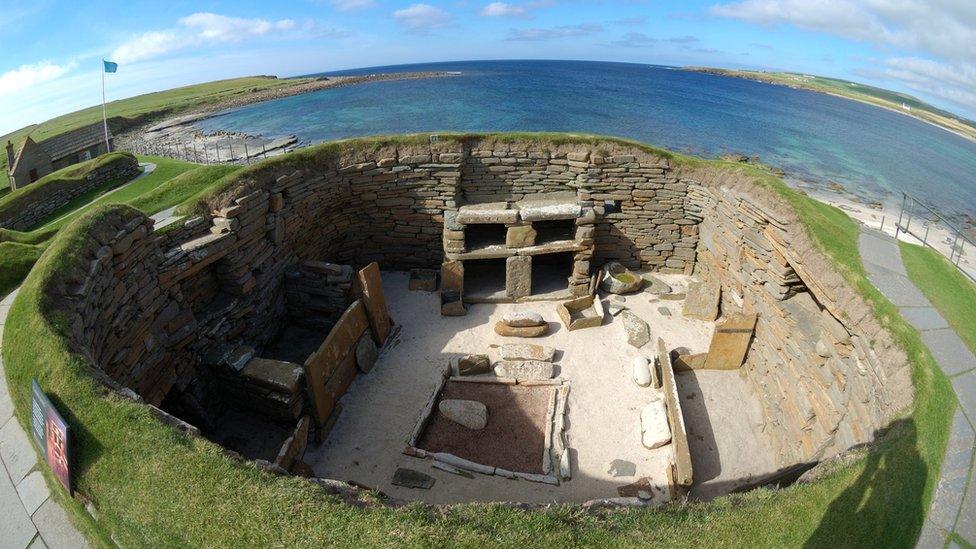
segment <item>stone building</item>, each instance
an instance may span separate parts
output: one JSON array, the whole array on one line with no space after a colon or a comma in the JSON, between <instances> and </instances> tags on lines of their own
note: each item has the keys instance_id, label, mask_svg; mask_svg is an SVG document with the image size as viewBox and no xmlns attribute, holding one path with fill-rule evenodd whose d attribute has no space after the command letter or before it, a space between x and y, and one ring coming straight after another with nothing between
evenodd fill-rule
<instances>
[{"instance_id":1,"label":"stone building","mask_svg":"<svg viewBox=\"0 0 976 549\"><path fill-rule=\"evenodd\" d=\"M9 140L6 145L8 176L12 190L17 190L56 170L96 157L107 152L103 124L99 122L69 131L39 142L27 137L17 150ZM108 141L112 142L111 134Z\"/></svg>"}]
</instances>

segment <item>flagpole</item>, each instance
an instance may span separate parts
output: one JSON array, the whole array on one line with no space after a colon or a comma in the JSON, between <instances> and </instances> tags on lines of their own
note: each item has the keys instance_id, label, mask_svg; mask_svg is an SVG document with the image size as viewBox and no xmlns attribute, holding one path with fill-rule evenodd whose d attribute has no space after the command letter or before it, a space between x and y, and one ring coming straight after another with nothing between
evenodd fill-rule
<instances>
[{"instance_id":1,"label":"flagpole","mask_svg":"<svg viewBox=\"0 0 976 549\"><path fill-rule=\"evenodd\" d=\"M111 147L110 143L107 123L106 106L105 83L105 60L103 59L103 64L101 73L102 87L102 101L103 121L103 125L106 148L106 152L111 152Z\"/></svg>"}]
</instances>

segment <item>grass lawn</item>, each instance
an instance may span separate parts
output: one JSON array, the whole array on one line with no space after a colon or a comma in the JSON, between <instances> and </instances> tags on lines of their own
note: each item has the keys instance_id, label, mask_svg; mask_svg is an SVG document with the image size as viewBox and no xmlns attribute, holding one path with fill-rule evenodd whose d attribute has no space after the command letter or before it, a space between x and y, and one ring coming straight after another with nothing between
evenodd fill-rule
<instances>
[{"instance_id":1,"label":"grass lawn","mask_svg":"<svg viewBox=\"0 0 976 549\"><path fill-rule=\"evenodd\" d=\"M148 162L156 164L156 169L151 173L139 179L132 184L118 190L114 190L118 185L114 184L106 185L79 197L48 217L48 220L36 229L42 231L61 228L77 218L90 208L96 205L104 203L127 203L152 190L173 178L181 174L199 167L199 165L183 161L160 157L138 156L139 162Z\"/></svg>"},{"instance_id":2,"label":"grass lawn","mask_svg":"<svg viewBox=\"0 0 976 549\"><path fill-rule=\"evenodd\" d=\"M268 89L292 86L310 81L307 78L279 79L267 76L253 76L204 83L145 94L108 103L106 107L110 125L115 133L137 124L202 108L231 97ZM36 125L29 126L0 137L0 142L12 141L18 146L29 134L36 142L76 128L100 121L102 116L101 104L57 117ZM0 155L0 173L6 174L6 155ZM6 178L0 178L0 188L10 186Z\"/></svg>"},{"instance_id":3,"label":"grass lawn","mask_svg":"<svg viewBox=\"0 0 976 549\"><path fill-rule=\"evenodd\" d=\"M941 254L929 248L903 242L899 242L902 258L910 278L922 291L970 349L976 354L976 286Z\"/></svg>"},{"instance_id":4,"label":"grass lawn","mask_svg":"<svg viewBox=\"0 0 976 549\"><path fill-rule=\"evenodd\" d=\"M125 546L418 546L598 546L845 547L913 547L937 482L955 398L947 379L940 372L917 334L868 280L858 257L858 226L840 210L808 199L762 169L675 157L675 162L745 170L760 184L771 187L793 205L814 241L828 254L909 354L916 394L915 406L885 432L867 456L836 468L819 481L778 490L762 489L721 498L711 503L605 513L584 512L577 506L561 505L540 513L499 505L466 504L442 509L412 504L402 508L350 506L296 478L274 476L226 458L219 447L205 440L187 437L162 424L142 406L107 393L92 379L89 360L74 351L65 337L75 320L64 315L46 292L66 283L61 276L68 267L87 268L80 250L94 250L90 232L106 215L124 221L140 214L126 206L97 206L59 233L31 273L12 309L2 350L10 389L22 424L28 425L30 379L35 376L65 413L76 432L75 463L78 491L93 499L100 519L96 525L77 501L67 501L68 509L99 546L110 538ZM199 188L201 201L261 170L252 167ZM341 146L326 145L273 162L296 163L327 157Z\"/></svg>"}]
</instances>

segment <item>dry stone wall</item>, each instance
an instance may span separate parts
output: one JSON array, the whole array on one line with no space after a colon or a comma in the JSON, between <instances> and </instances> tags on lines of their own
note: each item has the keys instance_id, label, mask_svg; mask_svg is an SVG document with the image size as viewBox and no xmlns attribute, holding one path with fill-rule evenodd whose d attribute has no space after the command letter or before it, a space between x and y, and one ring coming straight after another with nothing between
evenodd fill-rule
<instances>
[{"instance_id":1,"label":"dry stone wall","mask_svg":"<svg viewBox=\"0 0 976 549\"><path fill-rule=\"evenodd\" d=\"M69 203L76 198L110 181L125 182L136 176L138 172L138 161L132 156L127 154L115 160L92 170L79 182L71 181L65 183L53 182L37 188L29 187L30 192L21 197L0 212L0 228L24 231L32 229L51 214Z\"/></svg>"},{"instance_id":2,"label":"dry stone wall","mask_svg":"<svg viewBox=\"0 0 976 549\"><path fill-rule=\"evenodd\" d=\"M621 142L549 144L536 140L509 142L487 137L419 144L325 146L273 161L246 172L239 185L213 198L206 214L163 232L152 232L151 222L133 209L113 210L91 229L90 248L80 252L83 266L70 274L62 309L77 317L75 341L97 366L156 405L175 387L185 389L205 366L233 372L250 350L259 354L308 287L294 284L289 308L287 274L308 261L360 266L377 260L384 269L437 268L443 260L442 226L464 203L518 200L542 192L575 192L582 207L594 212L595 268L611 258L633 267L698 274L721 282L724 312L757 312L760 320L743 372L762 396L766 429L781 465L815 460L867 440L912 398L906 358L871 316L869 308L808 239L792 211L779 198L739 176L673 166L668 158Z\"/></svg>"},{"instance_id":3,"label":"dry stone wall","mask_svg":"<svg viewBox=\"0 0 976 549\"><path fill-rule=\"evenodd\" d=\"M752 345L741 373L750 380L760 398L764 419L763 431L768 435L780 467L817 461L861 443L873 441L876 431L889 423L893 416L910 404L912 392L907 357L875 320L870 308L837 271L833 263L815 248L795 214L768 190L749 183L705 175L701 184L690 183L689 198L701 213L697 271L703 278L720 281L722 289L722 312L758 313L758 321Z\"/></svg>"}]
</instances>

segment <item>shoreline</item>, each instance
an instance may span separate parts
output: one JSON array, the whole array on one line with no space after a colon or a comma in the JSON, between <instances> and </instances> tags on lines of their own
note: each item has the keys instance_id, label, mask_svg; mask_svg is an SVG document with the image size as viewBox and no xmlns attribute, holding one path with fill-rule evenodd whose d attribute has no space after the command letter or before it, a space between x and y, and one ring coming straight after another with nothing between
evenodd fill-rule
<instances>
[{"instance_id":1,"label":"shoreline","mask_svg":"<svg viewBox=\"0 0 976 549\"><path fill-rule=\"evenodd\" d=\"M329 89L380 82L442 78L461 76L461 72L435 71L378 73L365 75L321 77L306 82L250 93L244 96L229 98L196 110L139 127L117 135L117 147L139 154L170 157L202 164L221 163L250 163L251 159L265 158L289 152L302 145L295 135L283 136L272 138L238 132L220 131L207 133L197 127L194 123L226 111L268 101Z\"/></svg>"},{"instance_id":2,"label":"shoreline","mask_svg":"<svg viewBox=\"0 0 976 549\"><path fill-rule=\"evenodd\" d=\"M681 67L680 70L699 73L740 79L799 90L803 90L848 100L884 109L884 110L906 116L956 135L968 141L976 143L976 133L972 135L917 115L913 111L909 111L893 106L854 97L834 92L762 78L758 75L754 75L723 69L704 67ZM976 132L976 127L972 130Z\"/></svg>"}]
</instances>

